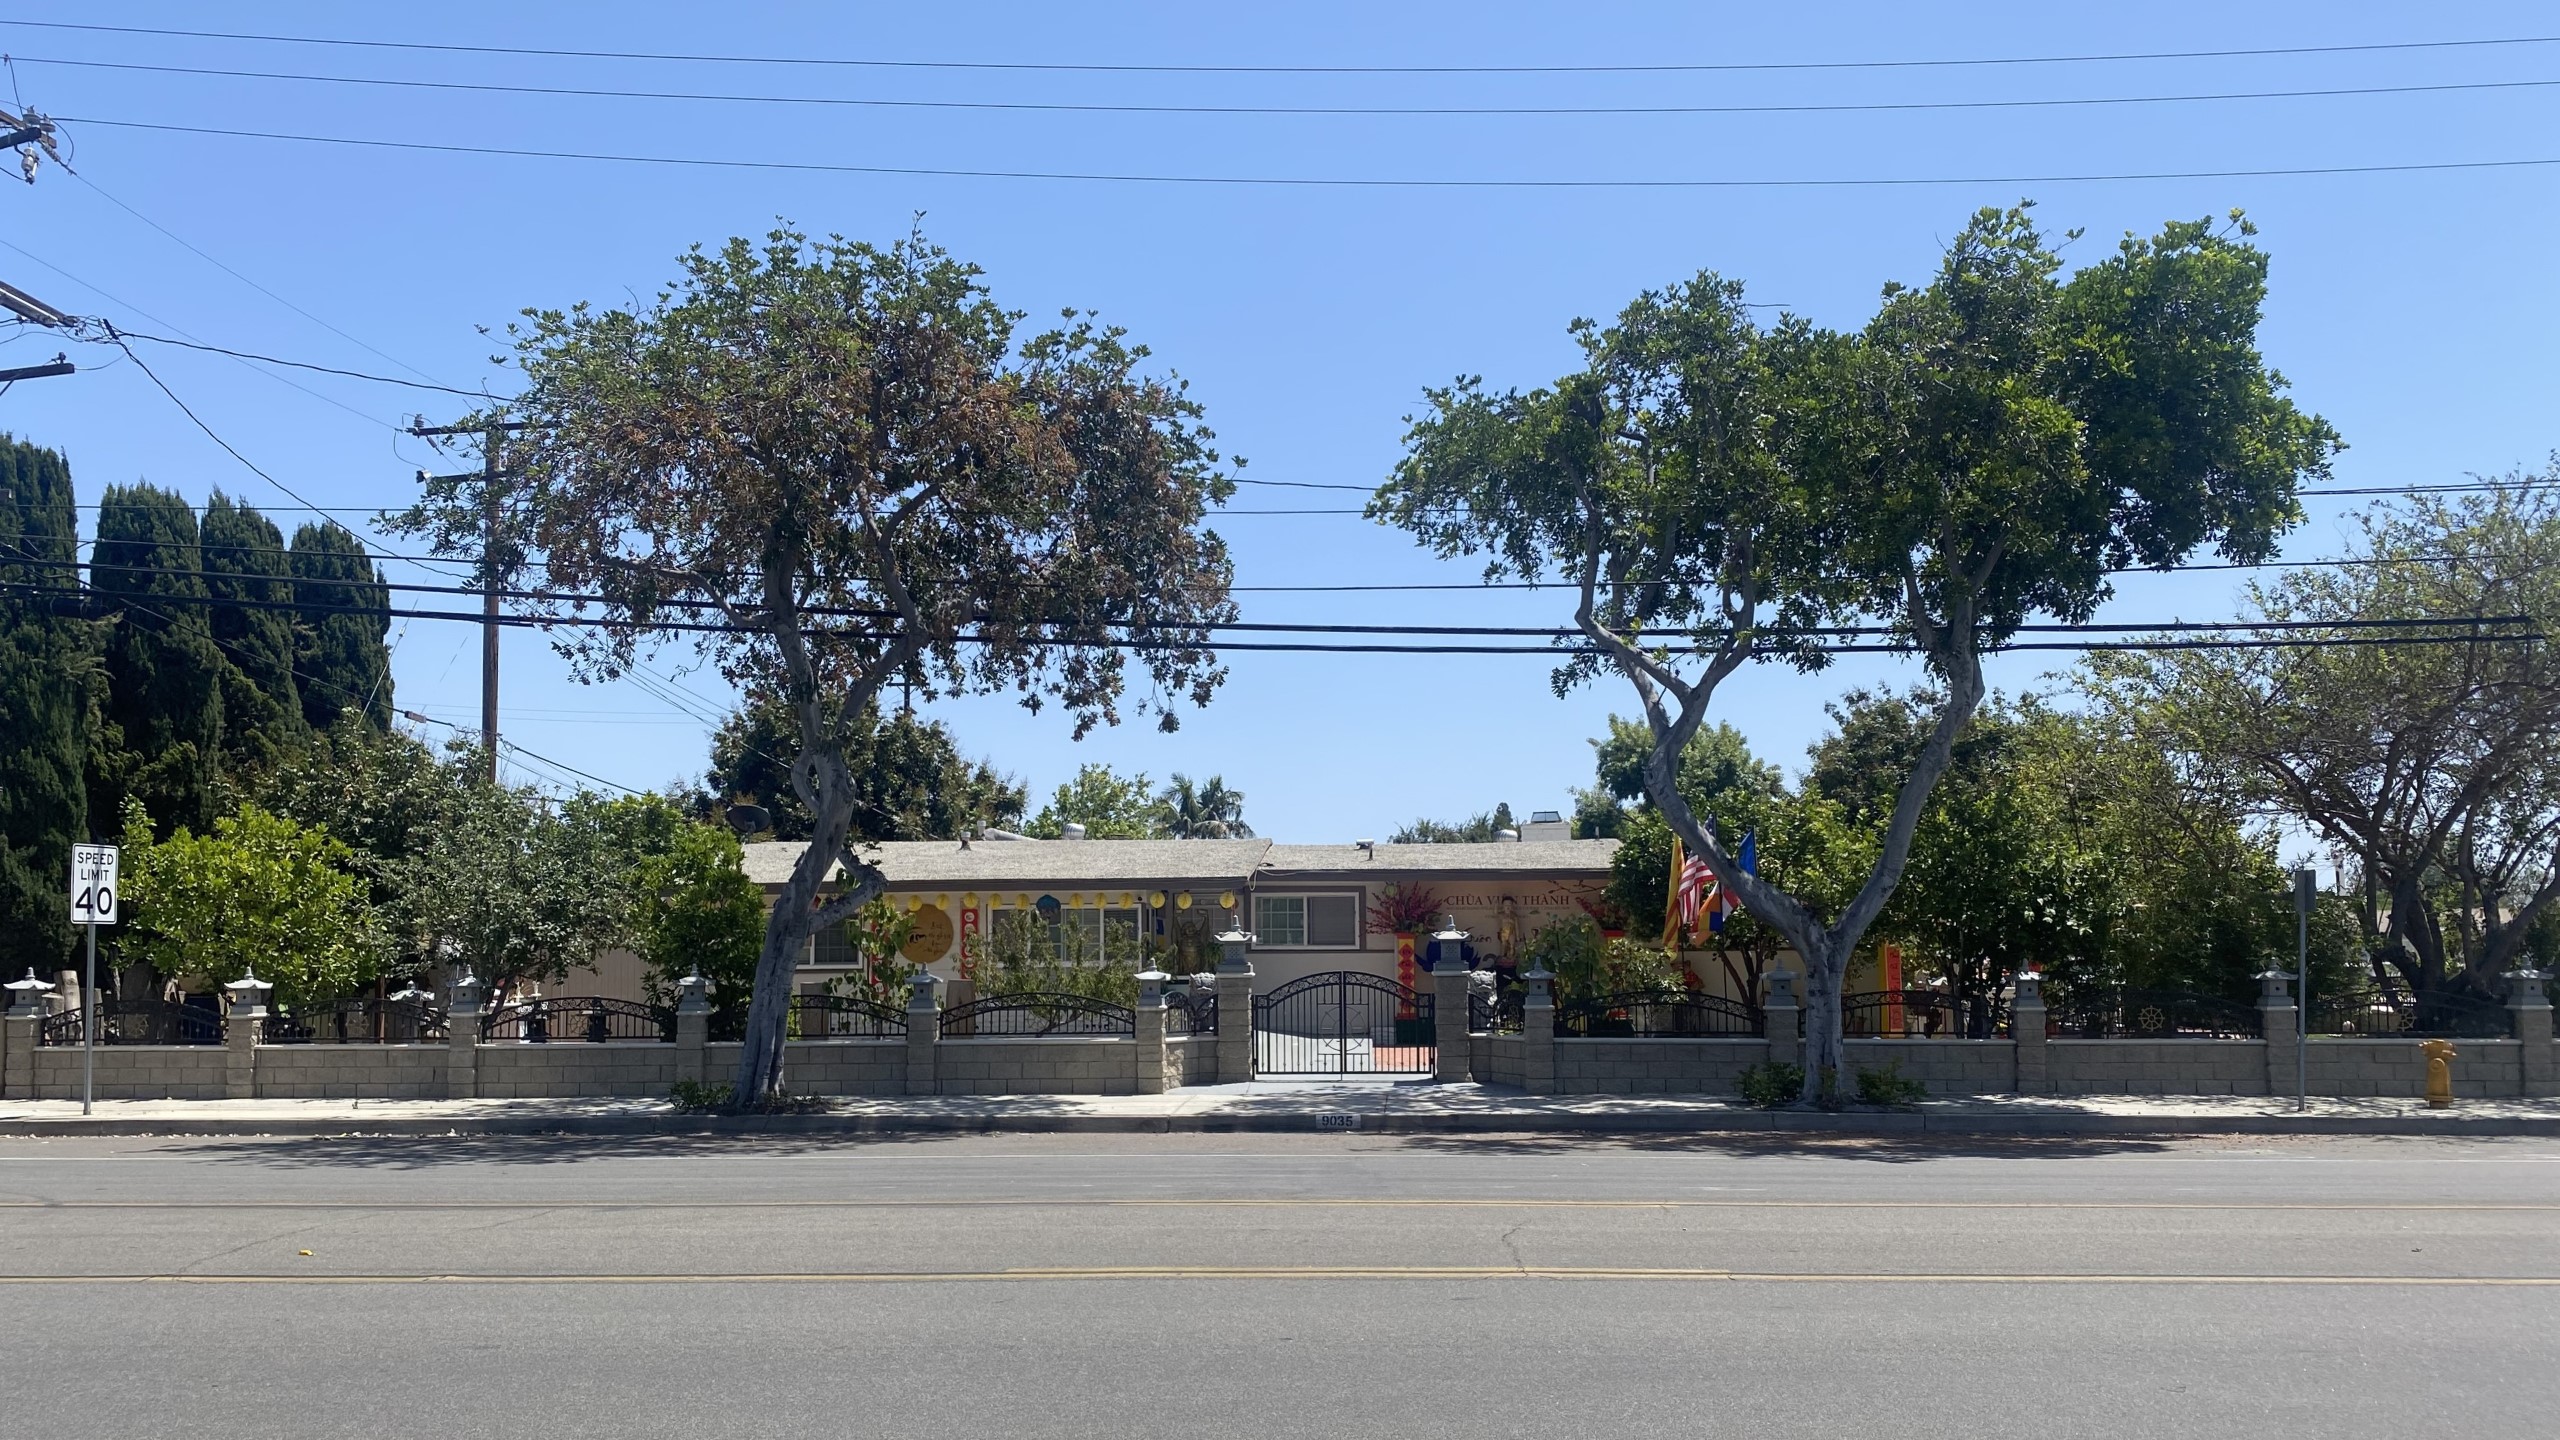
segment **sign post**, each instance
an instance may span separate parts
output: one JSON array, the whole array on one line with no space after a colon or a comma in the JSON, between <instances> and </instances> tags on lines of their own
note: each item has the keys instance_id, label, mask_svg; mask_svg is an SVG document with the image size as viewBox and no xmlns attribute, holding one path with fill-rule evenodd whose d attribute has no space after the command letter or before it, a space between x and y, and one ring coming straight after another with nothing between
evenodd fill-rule
<instances>
[{"instance_id":1,"label":"sign post","mask_svg":"<svg viewBox=\"0 0 2560 1440\"><path fill-rule=\"evenodd\" d=\"M114 845L92 844L73 846L70 882L71 921L86 927L86 959L81 1000L83 1055L83 1115L92 1112L94 1081L94 1050L98 1025L96 972L97 932L99 925L117 923L119 851Z\"/></svg>"}]
</instances>

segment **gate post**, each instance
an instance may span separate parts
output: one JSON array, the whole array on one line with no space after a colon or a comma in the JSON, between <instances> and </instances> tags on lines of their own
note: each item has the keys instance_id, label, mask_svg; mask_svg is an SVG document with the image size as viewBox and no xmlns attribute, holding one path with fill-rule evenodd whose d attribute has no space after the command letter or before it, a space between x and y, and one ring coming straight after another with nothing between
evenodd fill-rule
<instances>
[{"instance_id":1,"label":"gate post","mask_svg":"<svg viewBox=\"0 0 2560 1440\"><path fill-rule=\"evenodd\" d=\"M1468 1025L1470 974L1463 955L1463 944L1470 936L1456 928L1452 919L1447 930L1433 934L1433 968L1435 1053L1434 1080L1441 1083L1463 1083L1470 1079L1471 1050Z\"/></svg>"},{"instance_id":2,"label":"gate post","mask_svg":"<svg viewBox=\"0 0 2560 1440\"><path fill-rule=\"evenodd\" d=\"M906 1015L907 1031L906 1093L910 1095L931 1095L939 1092L937 1061L940 1027L938 996L939 979L928 969L919 969L913 979Z\"/></svg>"},{"instance_id":3,"label":"gate post","mask_svg":"<svg viewBox=\"0 0 2560 1440\"><path fill-rule=\"evenodd\" d=\"M2530 1098L2554 1094L2554 1032L2553 1011L2543 987L2549 976L2541 970L2525 967L2507 973L2512 1034L2520 1042L2519 1093Z\"/></svg>"},{"instance_id":4,"label":"gate post","mask_svg":"<svg viewBox=\"0 0 2560 1440\"><path fill-rule=\"evenodd\" d=\"M701 976L698 967L678 982L679 998L675 1013L676 1076L678 1080L700 1084L706 1079L706 1052L710 1007L707 996L707 980Z\"/></svg>"},{"instance_id":5,"label":"gate post","mask_svg":"<svg viewBox=\"0 0 2560 1440\"><path fill-rule=\"evenodd\" d=\"M2266 1095L2279 1096L2288 1090L2308 1089L2303 1063L2304 1030L2310 1017L2302 1014L2289 987L2294 975L2288 971L2272 968L2259 974L2262 988L2259 1003L2266 1068Z\"/></svg>"},{"instance_id":6,"label":"gate post","mask_svg":"<svg viewBox=\"0 0 2560 1440\"><path fill-rule=\"evenodd\" d=\"M1135 1092L1143 1095L1164 1093L1166 1086L1165 1046L1166 1011L1163 985L1171 976L1151 966L1136 976L1140 991L1134 1008Z\"/></svg>"},{"instance_id":7,"label":"gate post","mask_svg":"<svg viewBox=\"0 0 2560 1440\"><path fill-rule=\"evenodd\" d=\"M264 1000L272 985L257 978L251 968L243 977L222 987L227 994L222 1033L226 1050L224 1090L225 1099L256 1099L257 1049L268 1013Z\"/></svg>"},{"instance_id":8,"label":"gate post","mask_svg":"<svg viewBox=\"0 0 2560 1440\"><path fill-rule=\"evenodd\" d=\"M1794 988L1795 973L1782 968L1772 970L1766 974L1766 998L1763 1009L1767 1059L1770 1064L1791 1065L1799 1063L1802 1055L1801 1006Z\"/></svg>"},{"instance_id":9,"label":"gate post","mask_svg":"<svg viewBox=\"0 0 2560 1440\"><path fill-rule=\"evenodd\" d=\"M1552 973L1541 967L1532 969L1522 976L1527 988L1522 1003L1523 1089L1529 1094L1552 1094L1557 1090L1554 1007L1551 987Z\"/></svg>"},{"instance_id":10,"label":"gate post","mask_svg":"<svg viewBox=\"0 0 2560 1440\"><path fill-rule=\"evenodd\" d=\"M38 979L30 967L24 979L7 983L8 1004L0 1015L0 1098L35 1099L36 1049L40 1025L47 1014L41 1005L54 986Z\"/></svg>"},{"instance_id":11,"label":"gate post","mask_svg":"<svg viewBox=\"0 0 2560 1440\"><path fill-rule=\"evenodd\" d=\"M477 1062L483 1014L481 983L465 968L452 982L447 1006L448 1052L445 1093L447 1099L477 1099Z\"/></svg>"},{"instance_id":12,"label":"gate post","mask_svg":"<svg viewBox=\"0 0 2560 1440\"><path fill-rule=\"evenodd\" d=\"M2015 1092L2024 1095L2048 1094L2047 1014L2041 993L2041 975L2033 970L2023 970L2016 976L2010 1026L2015 1062Z\"/></svg>"},{"instance_id":13,"label":"gate post","mask_svg":"<svg viewBox=\"0 0 2560 1440\"><path fill-rule=\"evenodd\" d=\"M1253 1080L1256 1048L1253 977L1246 950L1253 937L1239 925L1216 936L1222 950L1216 974L1218 1020L1216 1081L1223 1083L1240 1083Z\"/></svg>"}]
</instances>

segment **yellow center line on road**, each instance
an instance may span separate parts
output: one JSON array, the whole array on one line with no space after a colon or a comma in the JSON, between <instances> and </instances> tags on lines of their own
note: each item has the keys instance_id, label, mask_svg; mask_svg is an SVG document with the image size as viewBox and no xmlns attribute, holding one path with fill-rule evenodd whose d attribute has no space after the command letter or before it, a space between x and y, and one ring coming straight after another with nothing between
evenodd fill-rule
<instances>
[{"instance_id":1,"label":"yellow center line on road","mask_svg":"<svg viewBox=\"0 0 2560 1440\"><path fill-rule=\"evenodd\" d=\"M359 1211L674 1210L1157 1208L1391 1209L1810 1210L2184 1211L2389 1213L2486 1212L2560 1213L2560 1202L2315 1202L1685 1199L1393 1198L1263 1197L913 1197L714 1200L312 1200L278 1199L162 1201L132 1200L0 1200L0 1210L355 1210Z\"/></svg>"},{"instance_id":2,"label":"yellow center line on road","mask_svg":"<svg viewBox=\"0 0 2560 1440\"><path fill-rule=\"evenodd\" d=\"M1460 1281L1533 1279L1682 1281L1762 1284L1893 1285L1913 1284L2386 1287L2505 1287L2560 1288L2560 1276L2416 1276L2348 1275L1905 1272L1782 1273L1680 1268L1610 1267L1165 1266L1024 1268L986 1271L665 1273L654 1274L504 1273L337 1274L333 1275L170 1274L0 1275L0 1286L169 1285L498 1285L502 1286L823 1284L838 1285L1198 1280L1229 1281L1348 1280Z\"/></svg>"}]
</instances>

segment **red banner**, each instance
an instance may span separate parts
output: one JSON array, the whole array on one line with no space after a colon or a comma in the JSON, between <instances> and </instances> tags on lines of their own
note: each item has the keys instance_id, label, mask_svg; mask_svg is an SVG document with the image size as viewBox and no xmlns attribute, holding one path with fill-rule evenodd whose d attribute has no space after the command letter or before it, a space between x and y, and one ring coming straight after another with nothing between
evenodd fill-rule
<instances>
[{"instance_id":1,"label":"red banner","mask_svg":"<svg viewBox=\"0 0 2560 1440\"><path fill-rule=\"evenodd\" d=\"M960 913L960 941L959 976L963 979L974 980L981 920L980 912L974 905L963 908Z\"/></svg>"},{"instance_id":2,"label":"red banner","mask_svg":"<svg viewBox=\"0 0 2560 1440\"><path fill-rule=\"evenodd\" d=\"M1400 932L1396 937L1397 981L1408 992L1418 990L1414 934ZM1399 999L1398 1019L1415 1019L1415 1008L1411 1000Z\"/></svg>"}]
</instances>

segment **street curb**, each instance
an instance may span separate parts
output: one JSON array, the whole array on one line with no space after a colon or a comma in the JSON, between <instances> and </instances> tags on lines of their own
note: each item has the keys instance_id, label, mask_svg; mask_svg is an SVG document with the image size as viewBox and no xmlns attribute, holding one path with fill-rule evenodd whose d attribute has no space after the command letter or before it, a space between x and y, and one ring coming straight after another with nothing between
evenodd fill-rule
<instances>
[{"instance_id":1,"label":"street curb","mask_svg":"<svg viewBox=\"0 0 2560 1440\"><path fill-rule=\"evenodd\" d=\"M294 1119L136 1119L0 1120L0 1139L100 1136L215 1136L742 1135L1194 1134L1198 1133L1527 1134L1620 1136L1824 1134L1849 1138L1953 1137L2048 1138L2228 1135L2560 1137L2560 1116L2304 1116L1960 1115L1739 1111L1729 1115L1601 1115L1562 1117L1533 1111L1422 1115L1311 1111L1286 1114L1139 1116L1006 1114L766 1115L475 1116Z\"/></svg>"}]
</instances>

